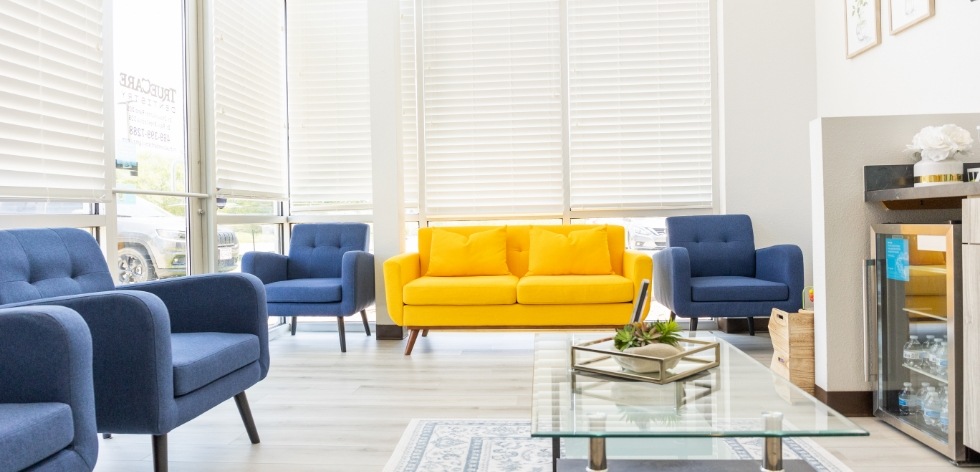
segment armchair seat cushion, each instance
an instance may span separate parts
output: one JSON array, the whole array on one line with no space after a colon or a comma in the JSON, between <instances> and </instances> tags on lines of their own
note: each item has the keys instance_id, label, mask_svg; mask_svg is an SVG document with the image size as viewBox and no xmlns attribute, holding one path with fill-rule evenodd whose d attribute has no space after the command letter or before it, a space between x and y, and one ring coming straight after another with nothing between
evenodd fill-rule
<instances>
[{"instance_id":1,"label":"armchair seat cushion","mask_svg":"<svg viewBox=\"0 0 980 472\"><path fill-rule=\"evenodd\" d=\"M631 303L634 297L634 283L631 279L618 275L574 275L532 276L522 277L517 286L517 303L533 305Z\"/></svg>"},{"instance_id":2,"label":"armchair seat cushion","mask_svg":"<svg viewBox=\"0 0 980 472\"><path fill-rule=\"evenodd\" d=\"M789 297L789 289L786 284L747 277L735 276L712 276L708 277L694 277L690 278L691 290L691 301L696 302L740 302L763 301L786 301Z\"/></svg>"},{"instance_id":3,"label":"armchair seat cushion","mask_svg":"<svg viewBox=\"0 0 980 472\"><path fill-rule=\"evenodd\" d=\"M271 303L333 303L342 301L342 279L338 278L309 278L285 280L266 284L267 301Z\"/></svg>"},{"instance_id":4,"label":"armchair seat cushion","mask_svg":"<svg viewBox=\"0 0 980 472\"><path fill-rule=\"evenodd\" d=\"M203 333L175 333L171 335L173 362L174 396L179 396L192 392L240 368L259 360L260 354L260 345L258 337L252 334L205 332Z\"/></svg>"},{"instance_id":5,"label":"armchair seat cushion","mask_svg":"<svg viewBox=\"0 0 980 472\"><path fill-rule=\"evenodd\" d=\"M21 470L53 455L71 444L74 436L74 427L71 408L65 403L9 403L0 405L0 470Z\"/></svg>"},{"instance_id":6,"label":"armchair seat cushion","mask_svg":"<svg viewBox=\"0 0 980 472\"><path fill-rule=\"evenodd\" d=\"M404 302L409 305L453 305L460 306L483 305L509 305L517 302L517 288L518 277L511 275L491 276L439 277L425 276L414 280L404 286L403 295Z\"/></svg>"}]
</instances>

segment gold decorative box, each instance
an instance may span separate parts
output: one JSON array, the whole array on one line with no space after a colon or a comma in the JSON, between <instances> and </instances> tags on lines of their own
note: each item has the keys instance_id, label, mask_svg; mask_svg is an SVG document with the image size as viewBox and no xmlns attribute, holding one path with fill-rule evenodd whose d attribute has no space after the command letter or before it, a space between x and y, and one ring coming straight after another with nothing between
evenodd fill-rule
<instances>
[{"instance_id":1,"label":"gold decorative box","mask_svg":"<svg viewBox=\"0 0 980 472\"><path fill-rule=\"evenodd\" d=\"M622 352L613 348L613 338L609 337L586 342L571 346L571 368L580 371L594 373L633 380L664 384L688 377L719 365L720 348L718 342L691 338L679 338L677 346L681 351L674 355L662 357ZM632 371L621 366L616 357L640 360L658 363L659 367L655 372L641 373Z\"/></svg>"}]
</instances>

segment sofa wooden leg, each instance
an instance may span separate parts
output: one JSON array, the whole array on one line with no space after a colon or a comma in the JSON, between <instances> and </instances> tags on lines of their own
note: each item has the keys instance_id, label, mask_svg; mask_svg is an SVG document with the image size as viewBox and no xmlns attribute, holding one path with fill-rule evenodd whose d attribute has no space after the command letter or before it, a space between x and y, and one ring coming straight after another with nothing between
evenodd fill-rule
<instances>
[{"instance_id":1,"label":"sofa wooden leg","mask_svg":"<svg viewBox=\"0 0 980 472\"><path fill-rule=\"evenodd\" d=\"M297 321L297 317L293 316L292 318L291 316L291 335L295 335L296 333Z\"/></svg>"},{"instance_id":2,"label":"sofa wooden leg","mask_svg":"<svg viewBox=\"0 0 980 472\"><path fill-rule=\"evenodd\" d=\"M344 317L338 315L337 320L337 324L340 342L341 352L346 352L346 341L345 326Z\"/></svg>"},{"instance_id":3,"label":"sofa wooden leg","mask_svg":"<svg viewBox=\"0 0 980 472\"><path fill-rule=\"evenodd\" d=\"M362 320L366 334L369 338L371 336L371 332L367 316L366 310L361 310L361 314Z\"/></svg>"},{"instance_id":4,"label":"sofa wooden leg","mask_svg":"<svg viewBox=\"0 0 980 472\"><path fill-rule=\"evenodd\" d=\"M415 343L419 334L419 329L410 329L409 336L404 354L406 356L411 354Z\"/></svg>"},{"instance_id":5,"label":"sofa wooden leg","mask_svg":"<svg viewBox=\"0 0 980 472\"><path fill-rule=\"evenodd\" d=\"M260 440L250 408L247 399L245 392L244 391L234 396L235 402L246 429L247 433L252 444L259 444Z\"/></svg>"},{"instance_id":6,"label":"sofa wooden leg","mask_svg":"<svg viewBox=\"0 0 980 472\"><path fill-rule=\"evenodd\" d=\"M421 333L422 338L423 337L427 337L429 330L427 329L423 329Z\"/></svg>"},{"instance_id":7,"label":"sofa wooden leg","mask_svg":"<svg viewBox=\"0 0 980 472\"><path fill-rule=\"evenodd\" d=\"M753 317L749 317L747 318L748 322L748 329L750 336L755 336L754 318Z\"/></svg>"},{"instance_id":8,"label":"sofa wooden leg","mask_svg":"<svg viewBox=\"0 0 980 472\"><path fill-rule=\"evenodd\" d=\"M676 313L671 311L670 313L669 320L671 321L675 321L676 319Z\"/></svg>"},{"instance_id":9,"label":"sofa wooden leg","mask_svg":"<svg viewBox=\"0 0 980 472\"><path fill-rule=\"evenodd\" d=\"M693 317L691 318L690 319L690 330L689 328L690 333L693 333L697 331L698 319L697 317Z\"/></svg>"},{"instance_id":10,"label":"sofa wooden leg","mask_svg":"<svg viewBox=\"0 0 980 472\"><path fill-rule=\"evenodd\" d=\"M167 437L166 433L161 435L152 435L152 451L154 468L154 472L168 472L168 454Z\"/></svg>"}]
</instances>

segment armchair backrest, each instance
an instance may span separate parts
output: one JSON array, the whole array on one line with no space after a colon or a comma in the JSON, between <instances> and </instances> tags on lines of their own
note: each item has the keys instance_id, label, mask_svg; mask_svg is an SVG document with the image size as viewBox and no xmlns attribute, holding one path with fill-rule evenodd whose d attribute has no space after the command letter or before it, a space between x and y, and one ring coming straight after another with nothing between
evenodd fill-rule
<instances>
[{"instance_id":1,"label":"armchair backrest","mask_svg":"<svg viewBox=\"0 0 980 472\"><path fill-rule=\"evenodd\" d=\"M343 254L350 251L367 251L369 246L369 225L362 223L319 223L315 224L300 224L293 227L287 265L287 279L314 278L337 278L341 276L341 266Z\"/></svg>"},{"instance_id":2,"label":"armchair backrest","mask_svg":"<svg viewBox=\"0 0 980 472\"><path fill-rule=\"evenodd\" d=\"M114 288L113 280L100 247L91 234L78 228L49 228L45 229L24 229L0 230L0 305L37 299L110 290Z\"/></svg>"},{"instance_id":3,"label":"armchair backrest","mask_svg":"<svg viewBox=\"0 0 980 472\"><path fill-rule=\"evenodd\" d=\"M667 243L669 247L686 247L690 255L691 277L718 276L736 276L755 277L755 252L754 237L751 220L747 215L705 215L699 216L666 217Z\"/></svg>"}]
</instances>

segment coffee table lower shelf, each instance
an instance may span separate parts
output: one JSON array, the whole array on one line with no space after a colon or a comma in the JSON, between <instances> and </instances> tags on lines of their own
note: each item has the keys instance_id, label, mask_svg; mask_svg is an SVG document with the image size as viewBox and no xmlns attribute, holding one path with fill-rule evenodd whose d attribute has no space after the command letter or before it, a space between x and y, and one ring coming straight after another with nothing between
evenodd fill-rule
<instances>
[{"instance_id":1,"label":"coffee table lower shelf","mask_svg":"<svg viewBox=\"0 0 980 472\"><path fill-rule=\"evenodd\" d=\"M742 460L646 460L633 459L629 460L609 460L608 465L609 472L648 472L652 471L663 472L756 472L760 471L760 461ZM587 470L588 463L587 459L558 459L555 472L581 472ZM816 472L807 462L801 460L788 460L783 463L785 472Z\"/></svg>"}]
</instances>

